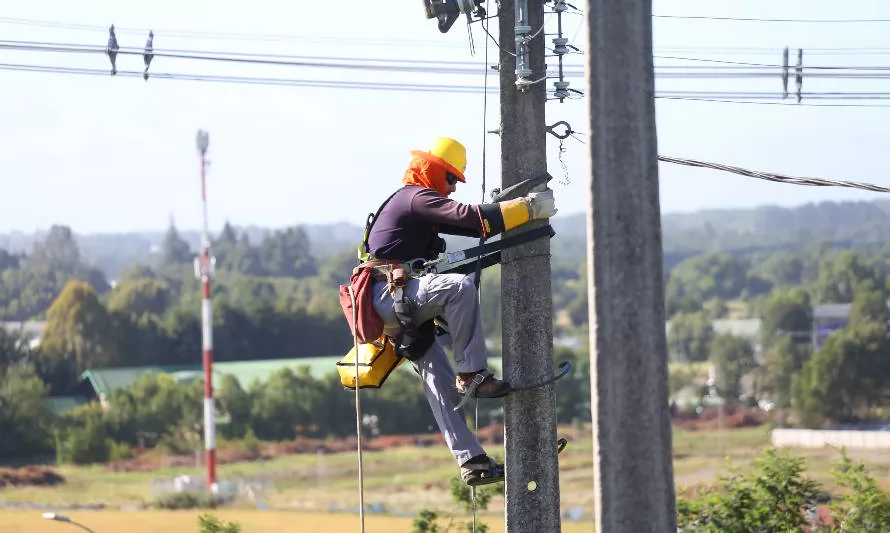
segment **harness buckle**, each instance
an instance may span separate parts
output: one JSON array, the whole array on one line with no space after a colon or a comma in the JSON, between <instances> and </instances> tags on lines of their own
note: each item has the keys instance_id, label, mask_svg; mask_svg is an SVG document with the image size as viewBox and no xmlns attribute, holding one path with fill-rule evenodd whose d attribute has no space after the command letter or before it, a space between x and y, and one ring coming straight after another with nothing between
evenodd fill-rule
<instances>
[{"instance_id":1,"label":"harness buckle","mask_svg":"<svg viewBox=\"0 0 890 533\"><path fill-rule=\"evenodd\" d=\"M442 261L440 259L432 260L428 260L424 258L418 258L410 260L397 266L410 274L410 276L419 277L429 273L436 273L435 265Z\"/></svg>"}]
</instances>

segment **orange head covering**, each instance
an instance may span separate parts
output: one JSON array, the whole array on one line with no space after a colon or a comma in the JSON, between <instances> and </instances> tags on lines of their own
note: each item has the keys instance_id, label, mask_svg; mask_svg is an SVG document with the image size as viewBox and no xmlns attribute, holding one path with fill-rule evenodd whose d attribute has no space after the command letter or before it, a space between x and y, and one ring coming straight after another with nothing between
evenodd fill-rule
<instances>
[{"instance_id":1,"label":"orange head covering","mask_svg":"<svg viewBox=\"0 0 890 533\"><path fill-rule=\"evenodd\" d=\"M424 151L415 150L411 152L412 158L402 180L404 185L415 185L433 189L444 196L448 195L448 186L446 180L446 173L452 173L460 182L466 182L463 173L441 158Z\"/></svg>"}]
</instances>

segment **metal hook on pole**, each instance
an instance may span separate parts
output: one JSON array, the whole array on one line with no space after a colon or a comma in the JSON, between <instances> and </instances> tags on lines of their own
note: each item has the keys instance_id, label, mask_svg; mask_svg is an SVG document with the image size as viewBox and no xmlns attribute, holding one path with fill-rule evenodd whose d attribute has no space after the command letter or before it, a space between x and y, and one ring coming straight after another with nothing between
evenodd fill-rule
<instances>
[{"instance_id":1,"label":"metal hook on pole","mask_svg":"<svg viewBox=\"0 0 890 533\"><path fill-rule=\"evenodd\" d=\"M545 128L546 132L551 134L557 138L562 140L567 138L576 132L572 130L572 129L568 122L564 121L559 121ZM561 126L565 128L565 132L561 134L554 131Z\"/></svg>"}]
</instances>

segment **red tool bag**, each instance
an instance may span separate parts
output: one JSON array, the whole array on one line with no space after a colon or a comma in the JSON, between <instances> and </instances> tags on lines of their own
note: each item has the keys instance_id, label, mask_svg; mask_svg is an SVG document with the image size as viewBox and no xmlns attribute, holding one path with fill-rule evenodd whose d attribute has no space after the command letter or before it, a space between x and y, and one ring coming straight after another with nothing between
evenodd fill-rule
<instances>
[{"instance_id":1,"label":"red tool bag","mask_svg":"<svg viewBox=\"0 0 890 533\"><path fill-rule=\"evenodd\" d=\"M341 305L353 335L357 337L358 343L362 344L374 342L382 336L384 326L383 321L374 309L372 301L373 269L364 266L360 266L353 270L349 285L340 285L339 289Z\"/></svg>"}]
</instances>

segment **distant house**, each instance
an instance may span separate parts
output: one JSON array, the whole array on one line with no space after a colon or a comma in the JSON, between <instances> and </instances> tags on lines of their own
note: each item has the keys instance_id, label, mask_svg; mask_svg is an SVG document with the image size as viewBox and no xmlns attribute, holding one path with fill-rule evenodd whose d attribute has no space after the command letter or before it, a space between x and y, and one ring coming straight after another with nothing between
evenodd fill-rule
<instances>
[{"instance_id":1,"label":"distant house","mask_svg":"<svg viewBox=\"0 0 890 533\"><path fill-rule=\"evenodd\" d=\"M46 402L52 412L58 414L81 405L88 403L89 399L81 395L68 395L64 396L50 396L46 398Z\"/></svg>"},{"instance_id":2,"label":"distant house","mask_svg":"<svg viewBox=\"0 0 890 533\"><path fill-rule=\"evenodd\" d=\"M719 319L713 320L711 324L715 334L730 334L745 339L753 347L755 360L760 364L762 361L762 348L760 342L761 336L762 320L759 318L750 318L746 319Z\"/></svg>"},{"instance_id":3,"label":"distant house","mask_svg":"<svg viewBox=\"0 0 890 533\"><path fill-rule=\"evenodd\" d=\"M716 319L711 321L711 326L713 330L714 334L730 334L744 339L749 342L754 350L755 358L759 363L761 359L761 349L760 340L762 321L760 318L748 318L746 319ZM669 345L670 360L683 360L676 352L676 347ZM665 332L667 336L670 332L671 320L665 322Z\"/></svg>"},{"instance_id":4,"label":"distant house","mask_svg":"<svg viewBox=\"0 0 890 533\"><path fill-rule=\"evenodd\" d=\"M47 321L26 321L22 322L8 321L0 321L0 327L11 333L13 332L22 333L32 347L39 346L42 334L47 325Z\"/></svg>"},{"instance_id":5,"label":"distant house","mask_svg":"<svg viewBox=\"0 0 890 533\"><path fill-rule=\"evenodd\" d=\"M185 382L203 378L203 366L200 360L190 365L164 365L140 367L94 368L84 371L70 393L74 395L103 400L115 389L128 387L142 376L151 372L170 374L178 381ZM215 388L219 386L220 380L224 375L231 374L237 379L242 388L247 389L256 380L262 383L269 379L274 373L283 368L295 369L301 366L306 366L313 377L320 378L329 373L336 372L336 362L342 359L343 355L306 358L221 362L213 362L213 383Z\"/></svg>"},{"instance_id":6,"label":"distant house","mask_svg":"<svg viewBox=\"0 0 890 533\"><path fill-rule=\"evenodd\" d=\"M813 309L813 327L812 334L813 344L815 349L821 348L826 338L832 333L847 326L849 322L849 318L852 308L852 303L846 303L842 304L834 303L816 305ZM888 310L890 310L890 302L887 302Z\"/></svg>"}]
</instances>

